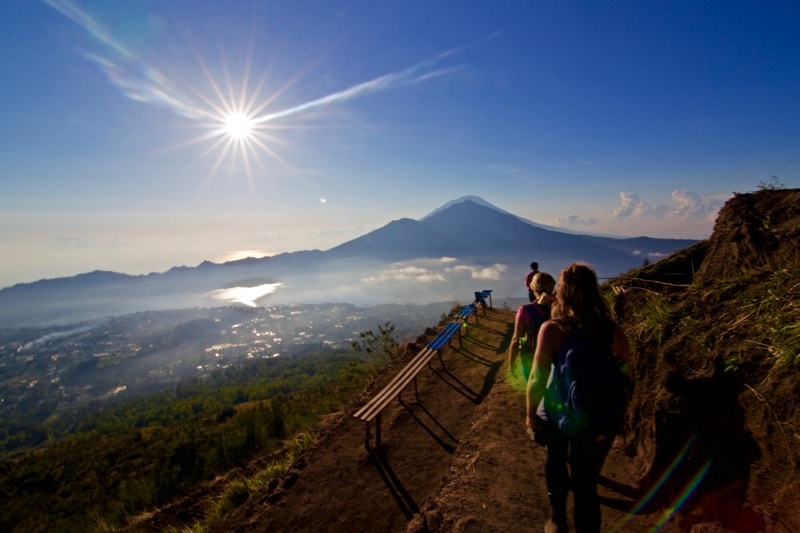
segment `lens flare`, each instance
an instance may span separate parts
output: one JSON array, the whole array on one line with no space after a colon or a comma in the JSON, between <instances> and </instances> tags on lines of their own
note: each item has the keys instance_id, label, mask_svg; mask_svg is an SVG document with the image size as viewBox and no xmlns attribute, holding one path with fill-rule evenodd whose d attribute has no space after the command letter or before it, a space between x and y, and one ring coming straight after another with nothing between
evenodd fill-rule
<instances>
[{"instance_id":1,"label":"lens flare","mask_svg":"<svg viewBox=\"0 0 800 533\"><path fill-rule=\"evenodd\" d=\"M668 467L648 491L628 513L625 518L616 524L611 530L615 531L625 531L627 523L648 504L669 479L672 474L688 455L698 436L693 434L687 441ZM705 476L711 465L710 460L703 464L689 483L683 489L673 505L669 506L662 515L657 524L650 531L657 532L674 516L678 509L683 506Z\"/></svg>"},{"instance_id":2,"label":"lens flare","mask_svg":"<svg viewBox=\"0 0 800 533\"><path fill-rule=\"evenodd\" d=\"M652 531L657 532L669 521L686 502L698 486L705 476L711 465L711 460L707 460L697 472L693 478L686 484L681 492L678 496L673 504L666 509L658 523L654 526Z\"/></svg>"}]
</instances>

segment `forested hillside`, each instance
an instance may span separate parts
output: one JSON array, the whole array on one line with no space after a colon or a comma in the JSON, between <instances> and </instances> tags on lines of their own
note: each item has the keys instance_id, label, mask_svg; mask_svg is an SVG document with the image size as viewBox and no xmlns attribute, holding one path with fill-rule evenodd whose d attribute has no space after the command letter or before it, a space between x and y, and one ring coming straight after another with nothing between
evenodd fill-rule
<instances>
[{"instance_id":1,"label":"forested hillside","mask_svg":"<svg viewBox=\"0 0 800 533\"><path fill-rule=\"evenodd\" d=\"M166 391L103 409L81 420L68 437L16 455L7 455L0 464L0 494L2 498L1 531L82 531L121 527L132 517L196 492L197 488L219 476L226 476L255 461L261 462L266 479L283 470L314 437L319 416L345 408L364 385L385 363L378 356L363 355L378 342L393 342L393 324L388 323L376 333L364 332L351 351L343 350L245 363L214 373L206 380L188 381ZM220 492L226 489L225 482L218 485Z\"/></svg>"}]
</instances>

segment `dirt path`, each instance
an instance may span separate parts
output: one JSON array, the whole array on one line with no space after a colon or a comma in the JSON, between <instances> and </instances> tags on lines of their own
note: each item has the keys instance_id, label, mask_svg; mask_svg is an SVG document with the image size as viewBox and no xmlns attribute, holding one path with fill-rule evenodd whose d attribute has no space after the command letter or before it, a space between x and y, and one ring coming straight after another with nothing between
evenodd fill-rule
<instances>
[{"instance_id":1,"label":"dirt path","mask_svg":"<svg viewBox=\"0 0 800 533\"><path fill-rule=\"evenodd\" d=\"M443 353L444 369L434 360L435 371L425 369L419 376L419 403L414 403L413 388L402 395L411 404L408 410L395 401L383 413L383 453L369 455L364 448L365 427L345 412L304 459L278 486L255 493L247 503L210 528L209 532L324 531L416 532L427 531L541 531L549 510L543 478L544 450L531 442L524 428L524 398L507 376L505 357L513 328L514 310L490 308L475 326L471 324L460 348L457 341ZM615 447L604 471L607 486L603 488L603 531L645 531L657 524L661 515L638 514L627 521L625 509L632 509L635 500L627 470L630 461ZM391 378L405 361L398 361L376 385L375 391ZM677 526L668 523L661 531L678 531Z\"/></svg>"}]
</instances>

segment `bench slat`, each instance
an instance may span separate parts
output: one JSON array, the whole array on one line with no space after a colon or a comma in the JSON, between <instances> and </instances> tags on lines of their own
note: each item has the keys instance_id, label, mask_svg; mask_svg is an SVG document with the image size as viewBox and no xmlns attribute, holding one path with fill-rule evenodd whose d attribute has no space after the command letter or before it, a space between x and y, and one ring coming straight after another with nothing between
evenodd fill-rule
<instances>
[{"instance_id":1,"label":"bench slat","mask_svg":"<svg viewBox=\"0 0 800 533\"><path fill-rule=\"evenodd\" d=\"M463 323L459 321L454 321L447 326L422 350L409 361L394 378L363 406L354 413L354 417L366 423L366 434L365 447L370 450L370 425L374 419L376 426L376 432L375 437L376 445L380 445L380 415L384 408L394 399L400 396L403 390L414 380L419 373L431 360L436 354L440 354L444 346L449 343L452 337L456 332L460 332ZM471 312L475 310L473 304Z\"/></svg>"},{"instance_id":2,"label":"bench slat","mask_svg":"<svg viewBox=\"0 0 800 533\"><path fill-rule=\"evenodd\" d=\"M444 346L461 327L461 322L451 322L446 328L405 366L385 387L355 413L354 417L364 421L370 421L415 378L418 373Z\"/></svg>"},{"instance_id":3,"label":"bench slat","mask_svg":"<svg viewBox=\"0 0 800 533\"><path fill-rule=\"evenodd\" d=\"M375 396L366 404L356 412L353 416L366 422L370 421L408 385L431 358L436 354L436 350L425 348L418 354Z\"/></svg>"},{"instance_id":4,"label":"bench slat","mask_svg":"<svg viewBox=\"0 0 800 533\"><path fill-rule=\"evenodd\" d=\"M465 322L468 321L469 316L476 312L476 307L474 303L472 303L461 308L456 316L460 319L463 319Z\"/></svg>"},{"instance_id":5,"label":"bench slat","mask_svg":"<svg viewBox=\"0 0 800 533\"><path fill-rule=\"evenodd\" d=\"M428 348L439 350L444 347L445 344L449 342L452 337L462 326L462 322L451 322L432 342L428 344Z\"/></svg>"}]
</instances>

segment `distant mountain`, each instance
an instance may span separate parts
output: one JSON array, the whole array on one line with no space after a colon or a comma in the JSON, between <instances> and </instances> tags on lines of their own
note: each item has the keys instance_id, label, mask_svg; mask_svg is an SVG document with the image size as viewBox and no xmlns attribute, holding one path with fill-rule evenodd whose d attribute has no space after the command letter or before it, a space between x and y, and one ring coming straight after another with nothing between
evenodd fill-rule
<instances>
[{"instance_id":1,"label":"distant mountain","mask_svg":"<svg viewBox=\"0 0 800 533\"><path fill-rule=\"evenodd\" d=\"M594 266L600 277L610 277L641 265L645 257L653 260L698 242L694 240L639 237L623 239L566 233L537 224L496 207L478 197L468 196L449 202L419 220L403 218L326 251L304 251L257 259L251 258L219 264L206 261L195 267L175 267L165 272L140 276L98 271L76 276L20 284L0 290L0 323L7 327L37 324L66 323L137 311L227 305L235 301L220 299L228 293L223 289L269 287L257 300L260 304L344 302L366 305L384 303L427 303L435 301L466 301L475 290L492 288L497 301L525 297L523 278L531 261L538 261L541 269L557 275L562 267L575 260L585 260Z\"/></svg>"},{"instance_id":2,"label":"distant mountain","mask_svg":"<svg viewBox=\"0 0 800 533\"><path fill-rule=\"evenodd\" d=\"M460 203L467 202L471 202L483 207L487 207L502 213L512 215L514 215L499 208L479 197L468 195L448 202L441 206L419 220L424 222L424 221L434 216L443 211L445 211L451 207Z\"/></svg>"},{"instance_id":3,"label":"distant mountain","mask_svg":"<svg viewBox=\"0 0 800 533\"><path fill-rule=\"evenodd\" d=\"M475 197L465 197L449 203L417 221L406 219L394 221L381 228L325 252L335 258L365 258L391 260L409 260L422 257L440 257L445 256L473 260L480 264L492 264L500 260L515 262L523 266L536 259L542 267L556 272L567 263L579 259L594 264L600 276L611 276L639 265L648 254L657 257L689 246L698 241L685 239L662 239L645 237L629 238L614 238L566 233L543 227L495 207L485 201Z\"/></svg>"},{"instance_id":4,"label":"distant mountain","mask_svg":"<svg viewBox=\"0 0 800 533\"><path fill-rule=\"evenodd\" d=\"M520 217L493 205L479 197L469 195L451 201L436 209L421 219L423 221L448 208L456 204L468 201L493 209L497 211L517 218L527 224L540 228L569 234L582 235L592 235L597 236L614 237L609 235L600 235L589 233L576 231L564 228L559 228L539 223Z\"/></svg>"}]
</instances>

